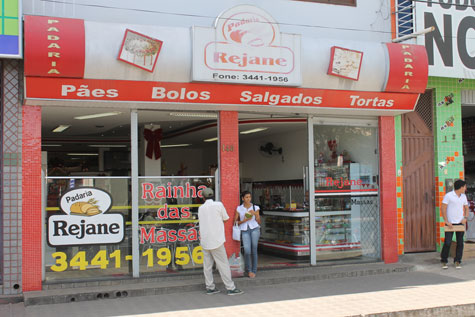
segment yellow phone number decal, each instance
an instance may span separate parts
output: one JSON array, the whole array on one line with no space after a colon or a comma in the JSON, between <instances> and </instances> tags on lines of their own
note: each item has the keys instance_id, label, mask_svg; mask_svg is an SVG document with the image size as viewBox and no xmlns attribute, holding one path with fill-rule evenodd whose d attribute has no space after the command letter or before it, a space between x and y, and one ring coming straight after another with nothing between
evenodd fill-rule
<instances>
[{"instance_id":1,"label":"yellow phone number decal","mask_svg":"<svg viewBox=\"0 0 475 317\"><path fill-rule=\"evenodd\" d=\"M68 267L77 267L81 270L86 270L90 264L101 269L107 269L111 261L114 262L114 268L120 268L122 263L121 258L121 250L116 250L108 255L106 250L99 250L89 263L86 258L86 251L81 251L77 253L68 261L66 253L62 252L56 252L51 255L56 261L55 265L51 266L51 270L55 272L62 272L68 269ZM176 265L188 265L191 259L194 264L203 264L203 250L201 246L193 248L190 259L188 247L184 246L182 247L176 247L174 256ZM168 248L161 248L154 252L154 249L148 249L143 252L141 256L146 257L147 263L147 267L153 267L155 263L161 266L166 266L170 264L173 258L171 250ZM124 258L127 260L132 260L132 256L129 255Z\"/></svg>"}]
</instances>

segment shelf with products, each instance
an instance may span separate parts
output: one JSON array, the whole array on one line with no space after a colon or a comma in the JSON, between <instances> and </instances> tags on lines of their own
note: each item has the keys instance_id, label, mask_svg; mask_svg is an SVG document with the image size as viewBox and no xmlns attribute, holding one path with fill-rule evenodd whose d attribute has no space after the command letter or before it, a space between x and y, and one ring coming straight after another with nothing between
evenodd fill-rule
<instances>
[{"instance_id":1,"label":"shelf with products","mask_svg":"<svg viewBox=\"0 0 475 317\"><path fill-rule=\"evenodd\" d=\"M309 218L308 213L296 213L293 215L276 215L274 211L272 215L264 213L261 223L261 236L259 242L260 247L264 252L277 253L281 255L294 257L305 256L309 256ZM302 214L298 216L297 214Z\"/></svg>"},{"instance_id":2,"label":"shelf with products","mask_svg":"<svg viewBox=\"0 0 475 317\"><path fill-rule=\"evenodd\" d=\"M318 163L315 167L315 188L314 197L315 201L317 258L331 260L352 257L362 256L361 239L361 214L362 208L377 206L377 197L378 193L377 176L372 173L376 170L372 165L349 162L340 162L340 164Z\"/></svg>"},{"instance_id":3,"label":"shelf with products","mask_svg":"<svg viewBox=\"0 0 475 317\"><path fill-rule=\"evenodd\" d=\"M325 163L319 163L315 165L315 190L341 189L350 189L350 184L345 185L344 180L349 180L349 173L350 163L339 164Z\"/></svg>"},{"instance_id":4,"label":"shelf with products","mask_svg":"<svg viewBox=\"0 0 475 317\"><path fill-rule=\"evenodd\" d=\"M255 203L260 206L261 216L261 236L259 242L260 249L265 252L277 254L288 257L309 256L309 213L308 202L305 201L304 179L289 180L263 181L250 183L252 195Z\"/></svg>"},{"instance_id":5,"label":"shelf with products","mask_svg":"<svg viewBox=\"0 0 475 317\"><path fill-rule=\"evenodd\" d=\"M303 179L297 179L295 180L286 180L268 181L252 182L251 185L252 188L251 192L255 203L258 204L264 215L267 212L303 212L308 211L308 204L305 200L305 192Z\"/></svg>"}]
</instances>

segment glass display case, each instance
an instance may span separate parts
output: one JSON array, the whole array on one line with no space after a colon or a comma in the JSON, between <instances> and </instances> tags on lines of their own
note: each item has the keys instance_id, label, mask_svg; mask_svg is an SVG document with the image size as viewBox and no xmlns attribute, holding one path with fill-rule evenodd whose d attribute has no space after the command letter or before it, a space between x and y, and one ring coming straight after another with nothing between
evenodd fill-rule
<instances>
[{"instance_id":1,"label":"glass display case","mask_svg":"<svg viewBox=\"0 0 475 317\"><path fill-rule=\"evenodd\" d=\"M305 194L304 182L302 178L299 180L290 180L276 181L256 182L252 183L253 200L260 206L262 216L261 227L261 235L259 243L260 250L264 252L277 254L288 257L309 256L309 220L308 201L304 198L309 196Z\"/></svg>"},{"instance_id":2,"label":"glass display case","mask_svg":"<svg viewBox=\"0 0 475 317\"><path fill-rule=\"evenodd\" d=\"M377 213L378 209L377 188L376 178L372 173L371 166L352 162L348 163L336 164L324 163L315 165L315 202L317 258L321 260L334 260L361 256L363 253L361 228L362 208L365 214L373 209Z\"/></svg>"}]
</instances>

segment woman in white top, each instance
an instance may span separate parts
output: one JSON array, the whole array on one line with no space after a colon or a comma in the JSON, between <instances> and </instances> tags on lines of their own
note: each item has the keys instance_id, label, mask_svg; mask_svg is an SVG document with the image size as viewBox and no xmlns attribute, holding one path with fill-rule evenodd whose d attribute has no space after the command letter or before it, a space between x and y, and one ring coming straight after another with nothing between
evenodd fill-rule
<instances>
[{"instance_id":1,"label":"woman in white top","mask_svg":"<svg viewBox=\"0 0 475 317\"><path fill-rule=\"evenodd\" d=\"M259 211L259 207L255 205L251 202L252 197L250 191L244 191L241 195L242 205L238 206L236 211L234 222L237 222L240 227L244 249L245 263L245 270L250 278L255 278L257 270L257 254L258 242L260 235L260 225L261 221Z\"/></svg>"}]
</instances>

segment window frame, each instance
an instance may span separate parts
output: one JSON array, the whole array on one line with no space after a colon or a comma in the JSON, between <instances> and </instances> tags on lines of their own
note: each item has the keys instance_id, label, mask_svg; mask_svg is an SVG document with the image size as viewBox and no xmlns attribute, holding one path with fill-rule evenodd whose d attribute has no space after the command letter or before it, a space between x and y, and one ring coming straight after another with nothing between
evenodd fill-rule
<instances>
[{"instance_id":1,"label":"window frame","mask_svg":"<svg viewBox=\"0 0 475 317\"><path fill-rule=\"evenodd\" d=\"M293 1L310 2L326 4L337 5L351 6L356 7L357 5L357 0L295 0Z\"/></svg>"}]
</instances>

